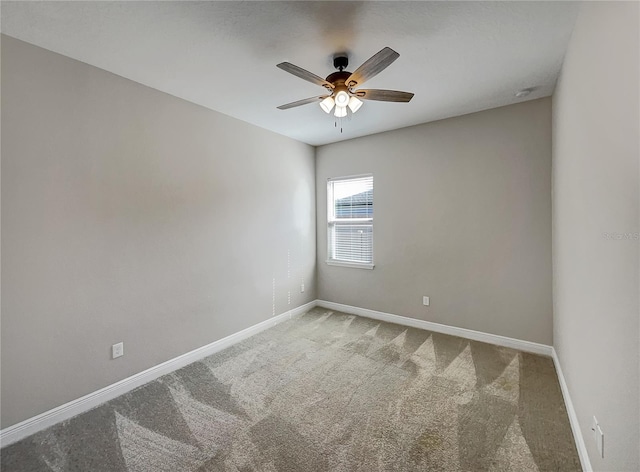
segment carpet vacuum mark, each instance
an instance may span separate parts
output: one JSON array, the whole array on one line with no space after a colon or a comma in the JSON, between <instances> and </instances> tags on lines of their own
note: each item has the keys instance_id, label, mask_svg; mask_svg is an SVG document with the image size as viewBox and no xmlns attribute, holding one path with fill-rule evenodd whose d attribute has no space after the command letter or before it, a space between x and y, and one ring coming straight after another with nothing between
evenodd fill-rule
<instances>
[{"instance_id":1,"label":"carpet vacuum mark","mask_svg":"<svg viewBox=\"0 0 640 472\"><path fill-rule=\"evenodd\" d=\"M331 471L580 471L580 464L552 359L506 348L317 308L300 317L283 323L216 354L163 377L85 413L36 434L0 451L2 471L55 472L123 472L232 471L236 472Z\"/></svg>"}]
</instances>

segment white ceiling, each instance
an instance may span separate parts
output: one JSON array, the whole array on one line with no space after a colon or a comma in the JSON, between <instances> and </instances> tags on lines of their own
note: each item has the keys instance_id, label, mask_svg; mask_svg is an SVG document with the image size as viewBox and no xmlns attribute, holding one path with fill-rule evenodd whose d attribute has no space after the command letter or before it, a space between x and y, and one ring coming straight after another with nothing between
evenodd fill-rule
<instances>
[{"instance_id":1,"label":"white ceiling","mask_svg":"<svg viewBox=\"0 0 640 472\"><path fill-rule=\"evenodd\" d=\"M551 96L579 7L577 2L330 2L301 1L287 2L198 2L176 1L116 2L10 2L2 1L1 24L3 33L109 71L170 94L307 143L319 145L519 102L513 93L528 86L537 88L527 99ZM400 53L399 59L364 87L412 91L416 95L409 104L368 102L345 124L343 133L334 127L334 119L314 104L284 111L276 109L278 105L324 93L324 89L277 69L274 65L286 60L323 77L333 72L332 54L345 50L349 55L351 71L386 45Z\"/></svg>"}]
</instances>

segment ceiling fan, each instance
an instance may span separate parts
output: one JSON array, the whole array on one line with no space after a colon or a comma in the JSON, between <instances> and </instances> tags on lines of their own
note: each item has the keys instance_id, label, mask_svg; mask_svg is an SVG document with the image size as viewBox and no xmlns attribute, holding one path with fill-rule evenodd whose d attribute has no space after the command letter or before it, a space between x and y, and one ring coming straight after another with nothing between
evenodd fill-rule
<instances>
[{"instance_id":1,"label":"ceiling fan","mask_svg":"<svg viewBox=\"0 0 640 472\"><path fill-rule=\"evenodd\" d=\"M331 74L325 79L295 65L288 62L281 62L277 67L298 77L326 88L329 94L312 97L282 105L276 108L284 110L320 101L320 106L327 114L335 107L334 116L338 118L346 117L348 107L353 114L363 105L360 99L393 102L409 102L415 94L409 92L375 89L355 89L365 82L378 74L394 62L400 55L387 46L366 61L352 73L345 70L348 65L348 57L344 55L336 55L333 62L335 67L338 71Z\"/></svg>"}]
</instances>

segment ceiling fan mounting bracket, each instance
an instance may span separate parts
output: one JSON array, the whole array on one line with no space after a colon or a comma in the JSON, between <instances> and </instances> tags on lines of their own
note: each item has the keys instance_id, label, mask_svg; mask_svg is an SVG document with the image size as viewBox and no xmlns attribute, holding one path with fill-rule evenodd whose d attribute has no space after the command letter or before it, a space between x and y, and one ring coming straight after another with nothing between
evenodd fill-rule
<instances>
[{"instance_id":1,"label":"ceiling fan mounting bracket","mask_svg":"<svg viewBox=\"0 0 640 472\"><path fill-rule=\"evenodd\" d=\"M340 71L341 72L348 67L348 57L342 53L341 53L334 56L333 63L334 67Z\"/></svg>"}]
</instances>

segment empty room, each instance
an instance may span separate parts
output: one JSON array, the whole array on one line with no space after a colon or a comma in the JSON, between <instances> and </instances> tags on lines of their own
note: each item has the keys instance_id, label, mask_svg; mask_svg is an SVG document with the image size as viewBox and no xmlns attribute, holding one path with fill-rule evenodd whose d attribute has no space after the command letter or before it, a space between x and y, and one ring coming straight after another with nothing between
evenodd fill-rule
<instances>
[{"instance_id":1,"label":"empty room","mask_svg":"<svg viewBox=\"0 0 640 472\"><path fill-rule=\"evenodd\" d=\"M567 471L636 472L640 470L640 1L575 2L111 1L1 1L0 5L1 180L0 467L3 472L180 472Z\"/></svg>"}]
</instances>

